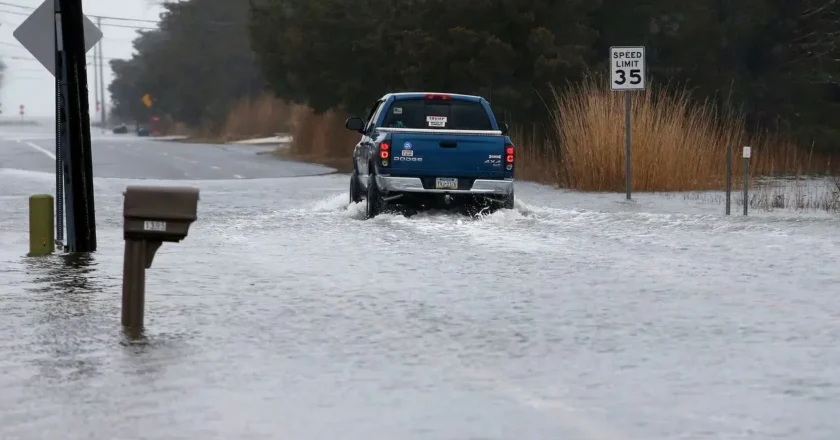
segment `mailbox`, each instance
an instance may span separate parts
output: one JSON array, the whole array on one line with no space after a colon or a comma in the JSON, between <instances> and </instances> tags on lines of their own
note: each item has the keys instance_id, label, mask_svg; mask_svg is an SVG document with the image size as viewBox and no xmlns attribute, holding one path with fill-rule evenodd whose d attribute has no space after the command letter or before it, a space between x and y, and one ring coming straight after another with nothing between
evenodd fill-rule
<instances>
[{"instance_id":1,"label":"mailbox","mask_svg":"<svg viewBox=\"0 0 840 440\"><path fill-rule=\"evenodd\" d=\"M128 186L124 194L124 240L142 240L164 242L179 242L188 235L189 227L197 218L197 209L199 198L199 189L191 187Z\"/></svg>"}]
</instances>

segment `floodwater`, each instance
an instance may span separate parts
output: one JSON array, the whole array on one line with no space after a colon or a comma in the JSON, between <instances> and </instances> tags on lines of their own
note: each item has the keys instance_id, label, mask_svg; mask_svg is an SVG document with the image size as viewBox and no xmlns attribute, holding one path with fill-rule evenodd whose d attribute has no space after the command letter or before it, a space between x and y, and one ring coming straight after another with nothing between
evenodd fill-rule
<instances>
[{"instance_id":1,"label":"floodwater","mask_svg":"<svg viewBox=\"0 0 840 440\"><path fill-rule=\"evenodd\" d=\"M147 275L146 333L126 336L120 326L122 191L132 180L96 180L99 251L88 257L27 258L27 195L52 191L54 177L44 173L0 169L0 439L398 439L402 440L485 439L670 439L834 440L840 437L840 273L840 226L835 216L816 214L763 214L723 217L723 206L654 195L637 195L634 203L624 203L622 194L582 195L520 183L517 209L476 218L440 213L362 219L363 204L347 206L347 175L187 182L202 189L198 220L183 243L163 245Z\"/></svg>"}]
</instances>

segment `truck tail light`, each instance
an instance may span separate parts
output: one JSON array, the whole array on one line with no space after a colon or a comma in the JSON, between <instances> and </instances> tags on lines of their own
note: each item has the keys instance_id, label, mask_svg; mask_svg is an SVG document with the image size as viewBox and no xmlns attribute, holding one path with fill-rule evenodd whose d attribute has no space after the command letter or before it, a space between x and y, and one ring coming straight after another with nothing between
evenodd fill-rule
<instances>
[{"instance_id":1,"label":"truck tail light","mask_svg":"<svg viewBox=\"0 0 840 440\"><path fill-rule=\"evenodd\" d=\"M382 166L389 166L390 148L390 144L386 142L382 142L380 145L380 157Z\"/></svg>"},{"instance_id":2,"label":"truck tail light","mask_svg":"<svg viewBox=\"0 0 840 440\"><path fill-rule=\"evenodd\" d=\"M513 168L515 160L515 150L513 144L507 143L505 147L506 161L506 170L511 171Z\"/></svg>"}]
</instances>

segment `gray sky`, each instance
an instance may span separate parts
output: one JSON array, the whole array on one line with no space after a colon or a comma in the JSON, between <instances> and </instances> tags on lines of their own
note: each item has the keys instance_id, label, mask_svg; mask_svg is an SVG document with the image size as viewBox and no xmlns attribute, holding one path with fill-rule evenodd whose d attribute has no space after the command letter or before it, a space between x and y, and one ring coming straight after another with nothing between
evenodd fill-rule
<instances>
[{"instance_id":1,"label":"gray sky","mask_svg":"<svg viewBox=\"0 0 840 440\"><path fill-rule=\"evenodd\" d=\"M44 117L54 116L55 106L54 79L48 71L23 48L13 36L14 31L43 0L0 0L0 54L7 66L0 95L2 117L17 116L20 104L25 105L25 116ZM154 23L148 21L158 21L162 8L147 0L82 0L85 14L96 24L95 15L113 18L103 18L100 30L103 32L102 49L105 61L104 70L106 93L105 103L109 103L107 87L113 77L108 62L112 58L130 58L134 51L131 42L136 34L135 28L144 28L155 27ZM94 48L88 52L88 67L89 101L92 119L100 119L95 107L93 60ZM121 18L142 20L140 21L126 21Z\"/></svg>"}]
</instances>

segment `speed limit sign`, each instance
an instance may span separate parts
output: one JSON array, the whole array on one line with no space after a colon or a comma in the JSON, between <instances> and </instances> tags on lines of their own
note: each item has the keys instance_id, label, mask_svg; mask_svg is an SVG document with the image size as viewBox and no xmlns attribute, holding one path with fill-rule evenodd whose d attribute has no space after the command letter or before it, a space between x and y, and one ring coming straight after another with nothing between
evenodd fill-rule
<instances>
[{"instance_id":1,"label":"speed limit sign","mask_svg":"<svg viewBox=\"0 0 840 440\"><path fill-rule=\"evenodd\" d=\"M614 46L610 48L610 57L611 73L610 77L611 87L612 91L641 90L645 90L646 84L645 47Z\"/></svg>"}]
</instances>

